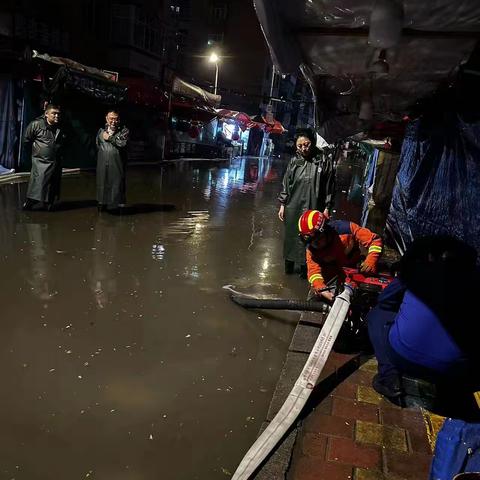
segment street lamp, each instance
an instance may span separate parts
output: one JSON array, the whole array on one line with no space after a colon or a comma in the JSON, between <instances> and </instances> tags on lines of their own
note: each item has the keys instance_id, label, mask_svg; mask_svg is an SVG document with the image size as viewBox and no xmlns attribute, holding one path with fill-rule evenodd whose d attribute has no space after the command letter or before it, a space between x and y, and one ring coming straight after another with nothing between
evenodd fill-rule
<instances>
[{"instance_id":1,"label":"street lamp","mask_svg":"<svg viewBox=\"0 0 480 480\"><path fill-rule=\"evenodd\" d=\"M219 55L215 52L212 52L209 57L209 62L211 63L215 63L216 71L215 79L214 92L215 96L217 93L218 80L219 70L219 63L220 59Z\"/></svg>"}]
</instances>

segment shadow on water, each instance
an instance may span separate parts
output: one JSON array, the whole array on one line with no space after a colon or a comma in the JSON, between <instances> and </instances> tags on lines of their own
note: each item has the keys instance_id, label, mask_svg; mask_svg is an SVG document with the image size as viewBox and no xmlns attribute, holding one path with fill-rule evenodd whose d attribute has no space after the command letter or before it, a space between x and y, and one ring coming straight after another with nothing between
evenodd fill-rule
<instances>
[{"instance_id":1,"label":"shadow on water","mask_svg":"<svg viewBox=\"0 0 480 480\"><path fill-rule=\"evenodd\" d=\"M150 204L146 203L144 204L140 204L132 205L124 207L121 211L117 211L113 210L107 212L113 215L134 215L148 213L163 212L167 212L174 211L177 207L173 204Z\"/></svg>"},{"instance_id":2,"label":"shadow on water","mask_svg":"<svg viewBox=\"0 0 480 480\"><path fill-rule=\"evenodd\" d=\"M66 211L79 209L96 207L97 203L96 200L77 200L73 201L63 201L59 203L55 206L55 211Z\"/></svg>"},{"instance_id":3,"label":"shadow on water","mask_svg":"<svg viewBox=\"0 0 480 480\"><path fill-rule=\"evenodd\" d=\"M158 204L143 203L139 204L131 205L124 207L121 211L113 210L108 210L107 212L112 215L132 215L148 213L163 212L170 212L175 210L176 206L173 204ZM73 201L62 201L55 205L54 212L59 212L76 210L97 207L97 200L75 200ZM41 212L47 210L40 204L33 206L32 212Z\"/></svg>"}]
</instances>

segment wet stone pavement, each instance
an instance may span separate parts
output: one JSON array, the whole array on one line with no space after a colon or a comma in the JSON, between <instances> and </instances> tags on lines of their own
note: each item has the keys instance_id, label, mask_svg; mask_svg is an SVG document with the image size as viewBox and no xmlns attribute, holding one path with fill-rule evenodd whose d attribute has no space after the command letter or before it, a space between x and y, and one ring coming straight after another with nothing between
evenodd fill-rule
<instances>
[{"instance_id":1,"label":"wet stone pavement","mask_svg":"<svg viewBox=\"0 0 480 480\"><path fill-rule=\"evenodd\" d=\"M14 480L94 479L137 480L227 479L256 437L267 410L298 316L290 312L263 313L245 311L231 302L223 286L231 283L244 292L288 298L304 298L307 285L296 276L283 275L281 225L276 216L278 205L276 200L284 165L270 160L238 159L230 163L180 162L174 165L129 169L127 181L129 209L124 217L97 213L94 201L96 180L93 174L72 175L62 179L62 204L56 213L20 211L27 183L0 185L0 373L2 382L0 400L0 479Z\"/></svg>"}]
</instances>

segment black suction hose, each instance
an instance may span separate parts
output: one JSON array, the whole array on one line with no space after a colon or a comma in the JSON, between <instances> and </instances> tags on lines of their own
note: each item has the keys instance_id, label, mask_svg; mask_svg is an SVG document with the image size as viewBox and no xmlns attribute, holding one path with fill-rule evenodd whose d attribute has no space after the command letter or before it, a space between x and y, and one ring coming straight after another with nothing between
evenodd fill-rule
<instances>
[{"instance_id":1,"label":"black suction hose","mask_svg":"<svg viewBox=\"0 0 480 480\"><path fill-rule=\"evenodd\" d=\"M326 313L330 307L325 303L317 301L306 301L282 299L262 299L238 296L239 295L232 295L231 298L237 304L245 308L260 309L287 310L313 311Z\"/></svg>"}]
</instances>

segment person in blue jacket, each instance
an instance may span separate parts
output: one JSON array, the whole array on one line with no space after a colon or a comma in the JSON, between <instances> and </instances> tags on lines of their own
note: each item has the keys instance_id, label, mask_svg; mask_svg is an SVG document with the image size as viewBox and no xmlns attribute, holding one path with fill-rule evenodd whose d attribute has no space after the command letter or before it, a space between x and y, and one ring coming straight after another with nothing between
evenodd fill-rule
<instances>
[{"instance_id":1,"label":"person in blue jacket","mask_svg":"<svg viewBox=\"0 0 480 480\"><path fill-rule=\"evenodd\" d=\"M406 374L437 383L453 379L457 382L469 382L475 377L474 368L479 365L479 325L478 316L470 312L478 294L478 271L476 267L477 251L463 242L448 236L433 236L419 239L413 242L400 262L399 276L380 294L377 306L368 314L367 321L369 334L378 362L378 374L374 377L372 386L379 393L390 398L402 397L401 374Z\"/></svg>"}]
</instances>

